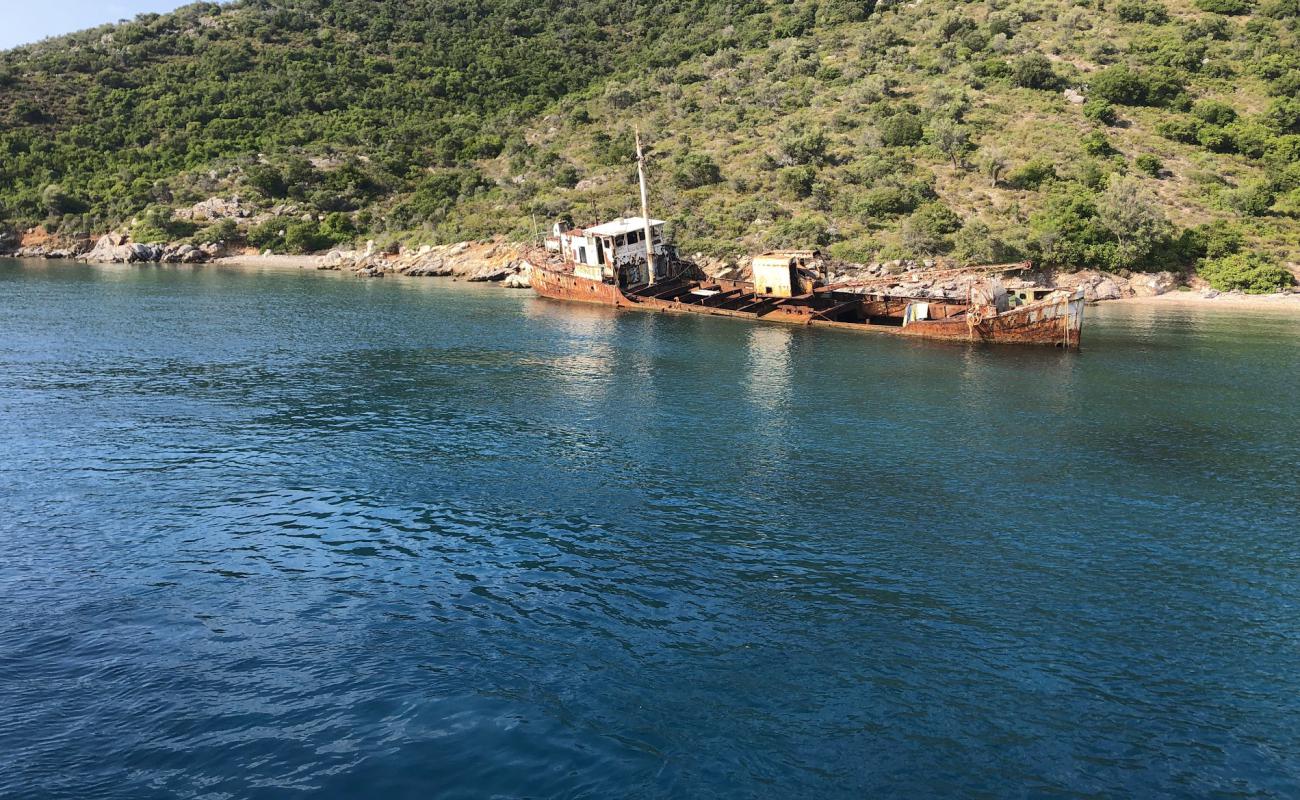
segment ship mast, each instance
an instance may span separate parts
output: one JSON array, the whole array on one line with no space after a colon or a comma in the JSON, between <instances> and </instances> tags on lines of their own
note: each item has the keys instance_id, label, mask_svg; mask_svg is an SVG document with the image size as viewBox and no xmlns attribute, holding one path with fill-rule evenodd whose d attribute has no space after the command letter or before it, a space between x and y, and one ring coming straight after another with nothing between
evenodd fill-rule
<instances>
[{"instance_id":1,"label":"ship mast","mask_svg":"<svg viewBox=\"0 0 1300 800\"><path fill-rule=\"evenodd\" d=\"M640 190L642 216L644 227L644 237L646 248L646 253L648 276L648 283L652 284L656 282L656 269L650 221L648 213L647 186L644 165L644 159L639 132L639 127L635 131L636 151Z\"/></svg>"}]
</instances>

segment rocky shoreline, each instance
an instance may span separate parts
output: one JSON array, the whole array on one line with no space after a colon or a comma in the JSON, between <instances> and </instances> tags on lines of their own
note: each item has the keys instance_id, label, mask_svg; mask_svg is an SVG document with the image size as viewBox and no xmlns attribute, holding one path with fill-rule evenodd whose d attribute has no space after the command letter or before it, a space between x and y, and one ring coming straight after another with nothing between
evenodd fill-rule
<instances>
[{"instance_id":1,"label":"rocky shoreline","mask_svg":"<svg viewBox=\"0 0 1300 800\"><path fill-rule=\"evenodd\" d=\"M381 253L371 241L363 250L336 249L317 256L275 256L269 253L231 253L220 244L197 245L183 242L165 244L132 242L122 233L107 233L97 239L49 236L37 228L21 234L0 233L0 256L42 259L70 259L95 263L234 264L251 266L283 261L285 266L352 273L358 277L379 278L386 276L445 277L472 282L494 282L506 288L530 289L529 246L500 239L432 245ZM1075 272L1029 271L1004 280L1009 289L1044 288L1082 289L1087 302L1145 299L1175 295L1178 301L1220 300L1240 306L1300 307L1300 293L1288 292L1262 296L1217 292L1199 277L1166 272L1122 275L1091 270ZM938 279L926 277L926 271L939 266L931 262L897 261L867 264L831 263L831 283L870 281L892 292L918 297L959 296L972 275L948 274ZM744 280L751 274L748 259L725 260L696 255L690 260L708 277Z\"/></svg>"}]
</instances>

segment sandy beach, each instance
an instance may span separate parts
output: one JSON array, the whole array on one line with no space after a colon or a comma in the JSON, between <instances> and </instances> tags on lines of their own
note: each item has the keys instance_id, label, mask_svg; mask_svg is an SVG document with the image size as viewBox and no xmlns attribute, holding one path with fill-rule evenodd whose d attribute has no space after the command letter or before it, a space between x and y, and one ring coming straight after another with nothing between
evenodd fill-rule
<instances>
[{"instance_id":1,"label":"sandy beach","mask_svg":"<svg viewBox=\"0 0 1300 800\"><path fill-rule=\"evenodd\" d=\"M1300 314L1300 293L1281 293L1262 295L1223 293L1213 297L1208 297L1197 291L1176 291L1150 296L1139 296L1101 302L1151 306L1219 308L1241 310L1269 310Z\"/></svg>"}]
</instances>

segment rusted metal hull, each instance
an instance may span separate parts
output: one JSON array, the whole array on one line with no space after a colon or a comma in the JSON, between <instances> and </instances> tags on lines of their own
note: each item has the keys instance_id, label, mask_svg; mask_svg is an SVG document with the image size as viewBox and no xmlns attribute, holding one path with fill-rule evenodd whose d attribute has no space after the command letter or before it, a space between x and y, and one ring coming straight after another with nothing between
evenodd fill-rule
<instances>
[{"instance_id":1,"label":"rusted metal hull","mask_svg":"<svg viewBox=\"0 0 1300 800\"><path fill-rule=\"evenodd\" d=\"M985 317L962 302L836 292L792 298L774 298L753 294L750 284L726 281L676 281L628 292L613 284L580 277L566 271L534 266L532 270L532 286L540 297L662 312L706 314L772 322L880 333L936 340L1053 346L1072 349L1080 346L1084 301L1081 293L1038 302ZM901 323L907 304L925 301L936 318Z\"/></svg>"}]
</instances>

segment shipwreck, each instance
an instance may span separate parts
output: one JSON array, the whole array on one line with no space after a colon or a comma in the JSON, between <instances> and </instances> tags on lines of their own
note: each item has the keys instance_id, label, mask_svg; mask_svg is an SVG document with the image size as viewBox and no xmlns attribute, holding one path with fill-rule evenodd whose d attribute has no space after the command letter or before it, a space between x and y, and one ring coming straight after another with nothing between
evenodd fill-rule
<instances>
[{"instance_id":1,"label":"shipwreck","mask_svg":"<svg viewBox=\"0 0 1300 800\"><path fill-rule=\"evenodd\" d=\"M822 254L814 250L769 252L753 257L751 281L705 278L679 256L665 238L665 222L648 216L644 156L637 136L637 158L641 189L642 214L580 229L556 223L541 252L532 259L531 284L540 297L651 311L708 314L758 321L824 327L950 341L1053 346L1068 349L1079 348L1085 299L1081 291L1037 289L1012 293L1004 289L998 275L1029 268L1028 262L928 274L961 274L968 279L960 296L909 296L895 292L893 280L831 283Z\"/></svg>"}]
</instances>

